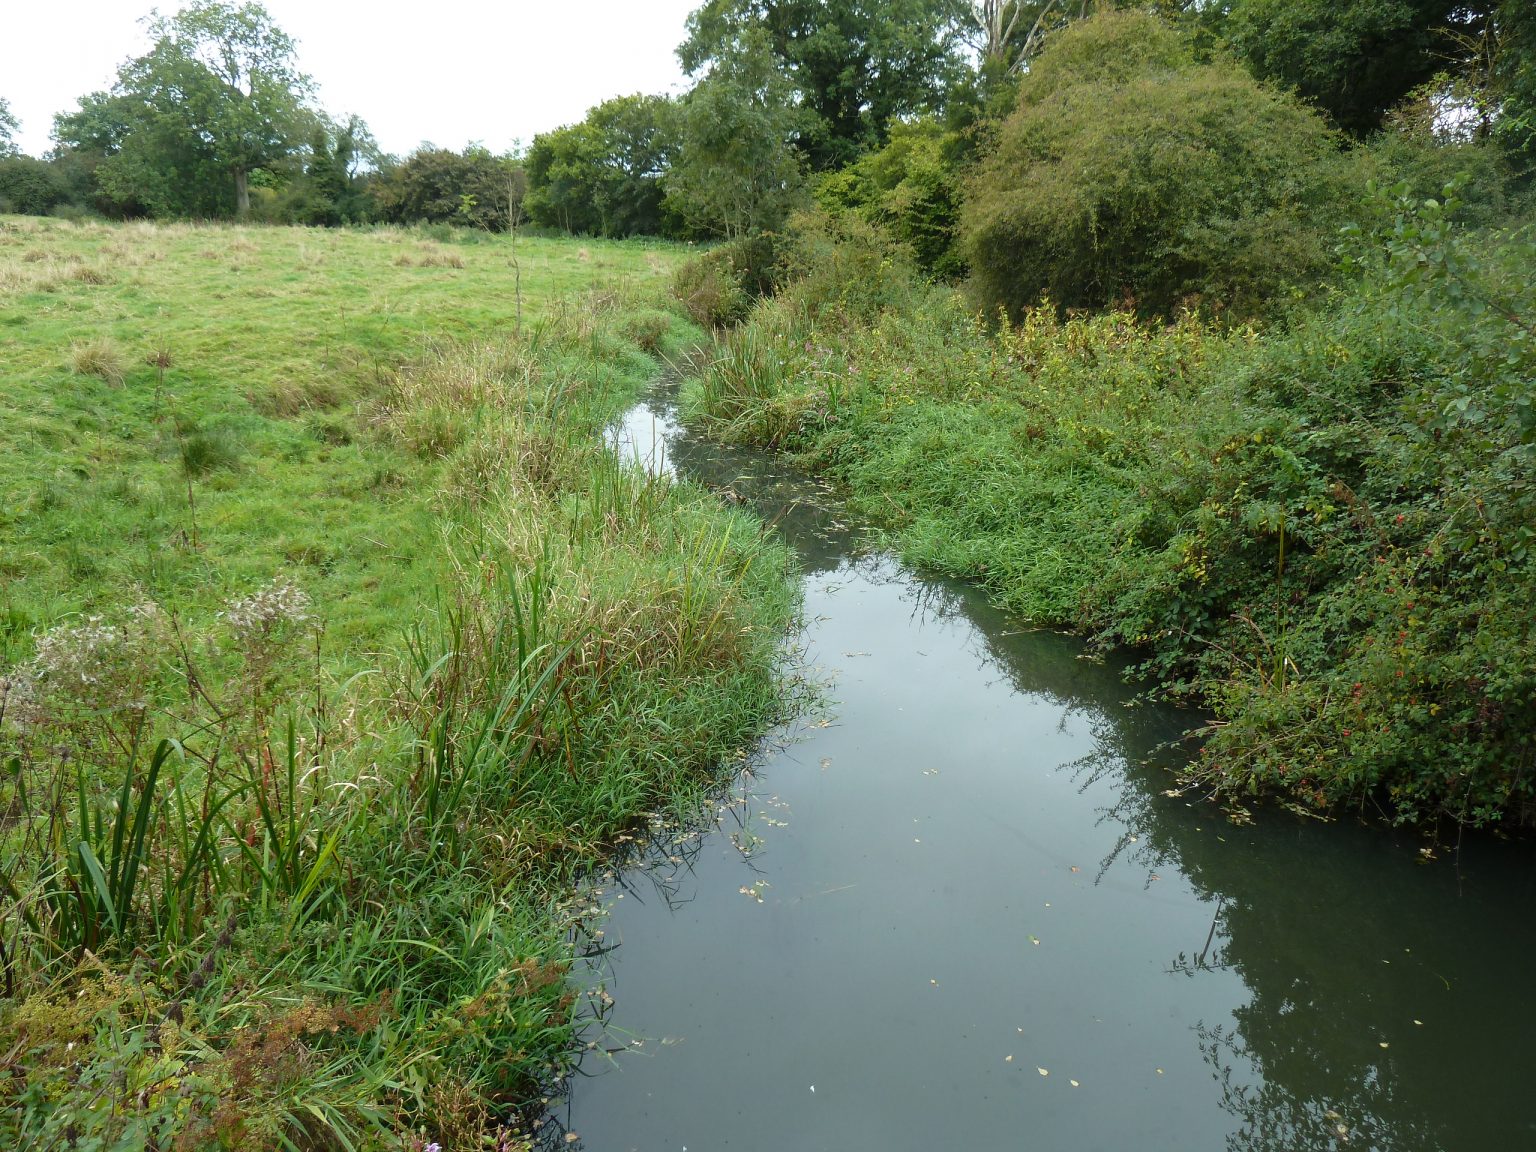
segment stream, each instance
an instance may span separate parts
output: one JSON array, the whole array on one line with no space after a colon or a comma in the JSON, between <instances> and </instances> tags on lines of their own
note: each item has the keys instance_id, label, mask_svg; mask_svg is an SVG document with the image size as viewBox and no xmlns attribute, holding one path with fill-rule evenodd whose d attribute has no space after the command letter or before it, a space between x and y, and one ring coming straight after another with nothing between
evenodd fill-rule
<instances>
[{"instance_id":1,"label":"stream","mask_svg":"<svg viewBox=\"0 0 1536 1152\"><path fill-rule=\"evenodd\" d=\"M1412 836L1358 823L1305 821L1271 806L1240 827L1204 800L1175 794L1164 745L1201 719L1191 712L1126 702L1135 692L1116 665L1089 659L1080 640L1021 627L964 584L916 575L842 519L836 498L771 457L690 439L660 389L627 417L614 439L648 466L731 489L785 533L805 572L804 664L828 702L767 744L720 806L715 828L667 832L591 894L608 912L578 978L600 1008L580 1070L551 1109L560 1146L596 1152L1002 1149L1204 1152L1208 1150L1491 1150L1536 1148L1535 859L1529 846L1482 837L1430 851Z\"/></svg>"}]
</instances>

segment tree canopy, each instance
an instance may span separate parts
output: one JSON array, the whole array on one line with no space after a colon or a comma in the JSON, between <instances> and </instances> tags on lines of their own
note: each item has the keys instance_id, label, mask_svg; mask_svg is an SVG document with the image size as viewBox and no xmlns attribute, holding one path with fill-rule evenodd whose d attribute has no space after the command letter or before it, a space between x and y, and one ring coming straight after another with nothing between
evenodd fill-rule
<instances>
[{"instance_id":1,"label":"tree canopy","mask_svg":"<svg viewBox=\"0 0 1536 1152\"><path fill-rule=\"evenodd\" d=\"M172 16L155 15L147 22L155 43L149 52L122 65L112 91L83 97L78 111L57 117L55 136L62 150L91 155L100 191L109 201L167 215L246 215L250 209L249 176L255 170L299 155L317 119L308 104L313 82L296 67L294 41L278 28L260 4L196 0Z\"/></svg>"},{"instance_id":2,"label":"tree canopy","mask_svg":"<svg viewBox=\"0 0 1536 1152\"><path fill-rule=\"evenodd\" d=\"M681 101L679 154L666 178L666 203L696 232L733 238L777 227L804 194L803 165L790 143L805 131L811 116L795 104L792 85L773 55L765 32L748 26L727 51L720 53L708 75Z\"/></svg>"},{"instance_id":3,"label":"tree canopy","mask_svg":"<svg viewBox=\"0 0 1536 1152\"><path fill-rule=\"evenodd\" d=\"M0 157L15 156L19 150L14 138L20 129L19 122L11 110L5 98L0 97Z\"/></svg>"},{"instance_id":4,"label":"tree canopy","mask_svg":"<svg viewBox=\"0 0 1536 1152\"><path fill-rule=\"evenodd\" d=\"M677 106L667 97L635 95L611 99L591 109L582 122L536 136L526 158L529 189L526 211L534 222L578 232L615 237L642 234L660 234L667 230L663 209L663 177L676 155L679 129Z\"/></svg>"},{"instance_id":5,"label":"tree canopy","mask_svg":"<svg viewBox=\"0 0 1536 1152\"><path fill-rule=\"evenodd\" d=\"M1453 0L1233 0L1221 26L1226 39L1259 78L1279 82L1324 110L1340 128L1361 137L1379 128L1385 113L1412 90L1448 68L1455 50L1452 35L1472 35L1489 18L1488 2Z\"/></svg>"},{"instance_id":6,"label":"tree canopy","mask_svg":"<svg viewBox=\"0 0 1536 1152\"><path fill-rule=\"evenodd\" d=\"M792 86L799 106L812 115L797 140L815 168L824 169L847 163L863 151L884 144L891 121L941 107L951 85L963 71L960 32L966 18L964 0L709 0L688 18L688 36L677 52L687 73L694 76L741 52L744 36L758 32Z\"/></svg>"}]
</instances>

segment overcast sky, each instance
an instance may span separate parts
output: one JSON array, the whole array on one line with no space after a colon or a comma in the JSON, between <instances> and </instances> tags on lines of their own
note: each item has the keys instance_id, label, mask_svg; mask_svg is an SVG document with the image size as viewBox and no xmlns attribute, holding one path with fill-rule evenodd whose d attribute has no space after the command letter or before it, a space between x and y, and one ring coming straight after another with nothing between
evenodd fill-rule
<instances>
[{"instance_id":1,"label":"overcast sky","mask_svg":"<svg viewBox=\"0 0 1536 1152\"><path fill-rule=\"evenodd\" d=\"M581 119L587 108L613 95L678 92L684 82L673 51L683 38L685 17L703 0L586 0L573 3L527 0L413 0L266 0L265 6L278 26L298 41L298 65L318 82L320 106L339 118L356 112L368 123L385 151L403 155L425 140L457 150L472 140L499 152L539 132ZM20 146L35 156L49 149L53 114L74 108L81 95L111 86L119 63L149 48L139 21L157 2L150 0L0 0L0 93L21 123ZM177 0L158 0L162 11L175 11Z\"/></svg>"}]
</instances>

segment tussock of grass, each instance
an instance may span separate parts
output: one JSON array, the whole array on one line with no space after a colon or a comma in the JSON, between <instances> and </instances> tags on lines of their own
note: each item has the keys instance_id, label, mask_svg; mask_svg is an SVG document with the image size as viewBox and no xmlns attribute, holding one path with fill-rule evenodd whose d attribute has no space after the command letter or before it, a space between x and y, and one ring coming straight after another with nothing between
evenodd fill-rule
<instances>
[{"instance_id":1,"label":"tussock of grass","mask_svg":"<svg viewBox=\"0 0 1536 1152\"><path fill-rule=\"evenodd\" d=\"M119 386L124 382L126 371L124 354L112 340L99 338L73 345L70 350L70 366L77 375L89 375L98 377L112 385Z\"/></svg>"}]
</instances>

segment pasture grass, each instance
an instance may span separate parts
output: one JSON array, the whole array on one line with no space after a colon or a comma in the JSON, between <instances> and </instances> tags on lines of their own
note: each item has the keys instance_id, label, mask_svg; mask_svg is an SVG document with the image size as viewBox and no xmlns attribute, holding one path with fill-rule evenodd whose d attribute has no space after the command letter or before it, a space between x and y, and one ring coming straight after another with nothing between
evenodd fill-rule
<instances>
[{"instance_id":1,"label":"pasture grass","mask_svg":"<svg viewBox=\"0 0 1536 1152\"><path fill-rule=\"evenodd\" d=\"M0 1130L21 1146L316 1148L526 1147L544 1089L569 1066L578 1005L564 978L584 910L575 881L661 810L690 813L783 706L778 640L797 608L787 553L758 524L699 490L622 465L597 434L668 355L679 355L701 333L638 293L668 269L669 248L527 240L519 252L527 293L519 325L506 244L483 236L6 221L0 236L1 329L12 371L4 398L5 661L0 666ZM77 266L102 269L97 278L41 276Z\"/></svg>"}]
</instances>

